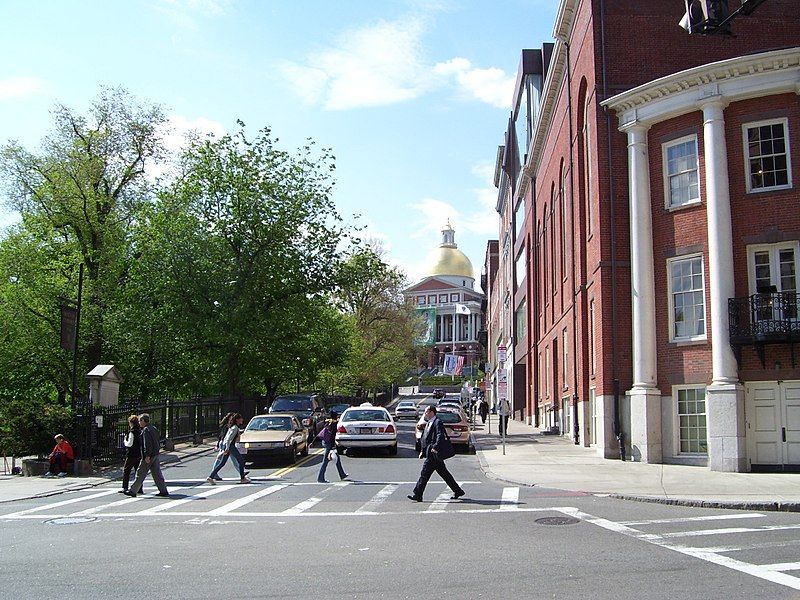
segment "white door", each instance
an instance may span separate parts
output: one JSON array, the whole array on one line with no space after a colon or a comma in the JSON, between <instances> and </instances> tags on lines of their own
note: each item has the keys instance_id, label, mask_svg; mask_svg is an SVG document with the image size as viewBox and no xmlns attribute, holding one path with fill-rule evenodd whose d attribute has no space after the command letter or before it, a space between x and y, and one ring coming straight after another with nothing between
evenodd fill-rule
<instances>
[{"instance_id":1,"label":"white door","mask_svg":"<svg viewBox=\"0 0 800 600\"><path fill-rule=\"evenodd\" d=\"M597 437L596 433L598 424L597 406L595 394L596 394L596 388L592 387L589 391L589 413L590 413L589 441L591 446L595 446L597 443Z\"/></svg>"},{"instance_id":2,"label":"white door","mask_svg":"<svg viewBox=\"0 0 800 600\"><path fill-rule=\"evenodd\" d=\"M756 470L793 467L800 467L800 381L788 382L755 382L746 384L746 434L749 464Z\"/></svg>"}]
</instances>

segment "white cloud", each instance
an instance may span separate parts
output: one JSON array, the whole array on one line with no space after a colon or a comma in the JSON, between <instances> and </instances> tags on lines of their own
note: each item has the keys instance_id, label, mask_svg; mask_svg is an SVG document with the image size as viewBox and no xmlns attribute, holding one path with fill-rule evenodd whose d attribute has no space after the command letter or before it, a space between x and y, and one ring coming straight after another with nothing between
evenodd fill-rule
<instances>
[{"instance_id":1,"label":"white cloud","mask_svg":"<svg viewBox=\"0 0 800 600\"><path fill-rule=\"evenodd\" d=\"M484 69L474 68L469 60L457 57L444 62L438 63L432 68L435 74L446 77L452 77L465 95L472 98L499 108L510 108L515 82L515 76L506 74L501 68L488 68Z\"/></svg>"},{"instance_id":2,"label":"white cloud","mask_svg":"<svg viewBox=\"0 0 800 600\"><path fill-rule=\"evenodd\" d=\"M226 13L227 9L230 4L230 0L161 0L154 8L168 18L180 29L196 31L200 27L195 17L218 17Z\"/></svg>"},{"instance_id":3,"label":"white cloud","mask_svg":"<svg viewBox=\"0 0 800 600\"><path fill-rule=\"evenodd\" d=\"M286 62L281 67L283 74L303 100L309 103L320 103L328 110L342 110L360 107L387 105L412 99L421 95L431 84L430 72L423 62L420 40L423 29L421 22L414 18L390 22L383 20L369 27L349 30L339 35L332 46L309 55L305 64Z\"/></svg>"},{"instance_id":4,"label":"white cloud","mask_svg":"<svg viewBox=\"0 0 800 600\"><path fill-rule=\"evenodd\" d=\"M46 87L43 81L34 77L14 77L0 80L0 100L5 100L46 94Z\"/></svg>"}]
</instances>

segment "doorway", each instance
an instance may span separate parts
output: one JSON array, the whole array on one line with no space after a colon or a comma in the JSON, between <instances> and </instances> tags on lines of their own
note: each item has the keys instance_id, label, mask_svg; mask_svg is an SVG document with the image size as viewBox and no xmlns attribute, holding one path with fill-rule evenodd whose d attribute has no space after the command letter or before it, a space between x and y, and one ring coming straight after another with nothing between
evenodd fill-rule
<instances>
[{"instance_id":1,"label":"doorway","mask_svg":"<svg viewBox=\"0 0 800 600\"><path fill-rule=\"evenodd\" d=\"M747 382L745 390L746 437L748 461L751 471L779 471L800 472L800 381Z\"/></svg>"}]
</instances>

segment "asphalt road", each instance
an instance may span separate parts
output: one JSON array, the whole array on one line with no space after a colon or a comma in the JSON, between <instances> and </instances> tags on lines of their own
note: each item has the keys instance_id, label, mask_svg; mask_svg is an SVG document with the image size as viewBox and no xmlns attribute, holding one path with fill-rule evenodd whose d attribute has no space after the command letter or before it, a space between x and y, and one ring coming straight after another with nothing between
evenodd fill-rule
<instances>
[{"instance_id":1,"label":"asphalt road","mask_svg":"<svg viewBox=\"0 0 800 600\"><path fill-rule=\"evenodd\" d=\"M204 482L214 458L210 455L184 461L165 470L172 499L141 496L133 500L116 493L119 484L4 505L0 514L0 597L15 598L327 598L551 598L634 599L678 598L800 598L799 515L702 509L631 502L547 489L519 487L483 477L476 455L456 455L447 465L468 493L465 498L451 502L449 489L434 474L422 504L407 500L422 465L413 449L412 422L402 422L398 457L375 451L343 458L351 480L340 484L333 465L328 466L328 484L316 484L320 450L291 468L275 463L252 470L253 484L240 485L231 465L222 469L227 481L212 487ZM148 479L146 490L155 492Z\"/></svg>"}]
</instances>

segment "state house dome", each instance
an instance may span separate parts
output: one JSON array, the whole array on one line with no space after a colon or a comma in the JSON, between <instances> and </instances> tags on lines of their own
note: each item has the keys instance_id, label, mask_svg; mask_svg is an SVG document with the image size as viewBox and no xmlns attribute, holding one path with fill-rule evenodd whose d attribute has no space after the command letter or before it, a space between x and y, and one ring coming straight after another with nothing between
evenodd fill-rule
<instances>
[{"instance_id":1,"label":"state house dome","mask_svg":"<svg viewBox=\"0 0 800 600\"><path fill-rule=\"evenodd\" d=\"M471 262L465 254L459 250L454 240L454 231L449 222L442 231L443 239L438 251L435 256L435 262L429 272L429 276L450 276L465 277L474 280L474 272Z\"/></svg>"}]
</instances>

